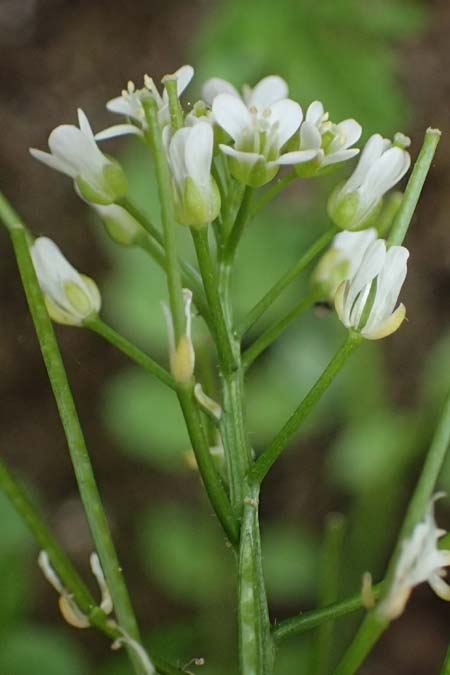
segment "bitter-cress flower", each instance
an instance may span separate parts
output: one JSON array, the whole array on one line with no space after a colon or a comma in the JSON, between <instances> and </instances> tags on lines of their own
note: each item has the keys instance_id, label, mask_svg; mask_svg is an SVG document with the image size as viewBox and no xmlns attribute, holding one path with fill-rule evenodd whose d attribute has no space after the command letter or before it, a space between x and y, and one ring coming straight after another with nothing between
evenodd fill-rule
<instances>
[{"instance_id":1,"label":"bitter-cress flower","mask_svg":"<svg viewBox=\"0 0 450 675\"><path fill-rule=\"evenodd\" d=\"M53 168L73 178L77 187L84 198L93 203L109 205L124 196L127 190L127 182L122 169L117 162L107 157L99 150L89 122L83 111L79 108L78 112L79 128L73 125L60 125L51 132L48 141L50 153L33 148L29 149L32 156Z\"/></svg>"}]
</instances>

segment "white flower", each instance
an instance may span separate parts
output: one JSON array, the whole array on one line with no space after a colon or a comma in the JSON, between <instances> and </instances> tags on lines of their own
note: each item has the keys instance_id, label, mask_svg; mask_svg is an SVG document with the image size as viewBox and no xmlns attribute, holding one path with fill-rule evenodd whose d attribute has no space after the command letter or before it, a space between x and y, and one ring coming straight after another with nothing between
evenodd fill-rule
<instances>
[{"instance_id":1,"label":"white flower","mask_svg":"<svg viewBox=\"0 0 450 675\"><path fill-rule=\"evenodd\" d=\"M213 153L214 136L212 128L207 122L200 121L192 127L185 127L176 131L170 141L168 155L170 167L172 171L177 218L181 224L199 227L206 225L216 218L220 209L220 196L216 185L211 175L211 165Z\"/></svg>"},{"instance_id":2,"label":"white flower","mask_svg":"<svg viewBox=\"0 0 450 675\"><path fill-rule=\"evenodd\" d=\"M129 118L133 123L114 125L96 134L96 140L103 140L126 134L142 135L147 127L142 99L153 97L158 107L160 124L162 128L170 122L168 94L165 88L161 96L152 78L145 74L143 89L137 89L132 81L128 82L127 89L122 91L121 96L111 99L106 106L109 111ZM190 65L184 65L172 75L166 75L162 81L171 78L176 79L178 97L182 94L192 79L194 71Z\"/></svg>"},{"instance_id":3,"label":"white flower","mask_svg":"<svg viewBox=\"0 0 450 675\"><path fill-rule=\"evenodd\" d=\"M288 98L288 85L280 76L272 75L264 78L253 88L244 84L242 98L234 86L230 83L220 78L212 78L205 82L202 89L202 94L203 98L208 105L212 106L216 96L223 93L229 94L243 100L248 107L255 107L262 112L275 102Z\"/></svg>"},{"instance_id":4,"label":"white flower","mask_svg":"<svg viewBox=\"0 0 450 675\"><path fill-rule=\"evenodd\" d=\"M338 187L331 195L328 206L329 215L336 224L344 229L362 229L369 221L375 217L381 207L384 194L400 181L407 171L411 161L409 153L404 149L406 143L401 141L401 136L397 134L395 140L396 144L376 133L368 141L362 153L357 166L351 177L343 185ZM403 137L407 143L409 139Z\"/></svg>"},{"instance_id":5,"label":"white flower","mask_svg":"<svg viewBox=\"0 0 450 675\"><path fill-rule=\"evenodd\" d=\"M253 89L245 86L242 99L232 85L217 78L207 82L203 92L206 99L212 106L213 119L234 141L233 147L225 144L220 145L221 150L231 158L231 170L237 180L254 187L258 187L270 181L277 173L280 165L307 162L318 153L310 150L284 153L284 146L299 128L303 117L301 107L295 102L287 98L288 89L284 80L277 76L269 76L260 81Z\"/></svg>"},{"instance_id":6,"label":"white flower","mask_svg":"<svg viewBox=\"0 0 450 675\"><path fill-rule=\"evenodd\" d=\"M336 235L329 250L323 256L319 262L311 278L312 283L322 288L327 299L333 301L337 289L343 280L352 278L361 264L364 255L369 245L377 239L377 232L374 228L371 228L358 232L343 231Z\"/></svg>"},{"instance_id":7,"label":"white flower","mask_svg":"<svg viewBox=\"0 0 450 675\"><path fill-rule=\"evenodd\" d=\"M450 565L450 551L438 549L438 540L447 532L437 527L434 516L434 501L442 495L442 493L433 496L423 520L416 525L410 537L403 542L391 585L386 596L378 605L377 611L380 616L390 621L400 616L405 607L413 588L419 584L427 582L438 596L446 601L450 601L450 585L442 578L446 575L444 568Z\"/></svg>"},{"instance_id":8,"label":"white flower","mask_svg":"<svg viewBox=\"0 0 450 675\"><path fill-rule=\"evenodd\" d=\"M47 153L34 148L29 148L32 156L53 168L73 178L80 191L85 198L92 202L103 204L109 204L124 196L127 189L126 178L119 164L106 157L98 148L89 121L82 110L78 109L79 128L73 125L62 125L55 128L51 133L48 140L49 147L51 152Z\"/></svg>"},{"instance_id":9,"label":"white flower","mask_svg":"<svg viewBox=\"0 0 450 675\"><path fill-rule=\"evenodd\" d=\"M405 247L399 246L393 246L386 250L386 244L384 240L380 239L373 242L367 247L360 264L354 275L341 283L335 294L335 305L338 316L345 326L358 332L366 339L379 339L387 336L397 330L404 319L406 311L405 307L402 303L394 310L399 293L406 276L409 253Z\"/></svg>"},{"instance_id":10,"label":"white flower","mask_svg":"<svg viewBox=\"0 0 450 675\"><path fill-rule=\"evenodd\" d=\"M316 150L316 155L312 161L305 165L300 165L296 168L298 174L305 177L316 175L322 169L331 165L341 163L359 154L359 149L349 147L359 140L362 132L362 126L353 119L347 119L337 124L329 121L329 114L325 112L323 104L319 101L314 101L308 108L305 118L300 128L299 139L299 150Z\"/></svg>"},{"instance_id":11,"label":"white flower","mask_svg":"<svg viewBox=\"0 0 450 675\"><path fill-rule=\"evenodd\" d=\"M161 304L167 324L169 341L169 357L171 373L177 383L184 383L189 381L193 374L195 365L195 353L192 341L192 320L191 307L193 295L190 289L182 289L185 315L185 333L179 338L178 343L176 341L173 320L171 312L167 304L163 301Z\"/></svg>"},{"instance_id":12,"label":"white flower","mask_svg":"<svg viewBox=\"0 0 450 675\"><path fill-rule=\"evenodd\" d=\"M53 241L45 237L38 237L31 247L30 252L40 286L44 295L50 317L55 321L63 324L80 326L89 317L98 313L101 306L101 297L96 284L91 278L78 273L66 259Z\"/></svg>"}]
</instances>

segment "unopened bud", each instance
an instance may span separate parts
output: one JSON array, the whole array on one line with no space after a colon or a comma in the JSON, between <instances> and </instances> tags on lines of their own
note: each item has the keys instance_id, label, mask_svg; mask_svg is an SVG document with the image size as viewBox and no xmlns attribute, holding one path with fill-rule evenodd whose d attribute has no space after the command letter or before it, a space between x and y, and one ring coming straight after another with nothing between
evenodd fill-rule
<instances>
[{"instance_id":1,"label":"unopened bud","mask_svg":"<svg viewBox=\"0 0 450 675\"><path fill-rule=\"evenodd\" d=\"M185 311L185 334L180 337L177 343L174 328L172 315L166 303L161 303L167 324L169 339L169 359L171 372L176 382L181 383L187 383L193 375L195 363L195 354L191 337L191 323L192 317L191 313L192 293L189 289L183 289L183 299Z\"/></svg>"}]
</instances>

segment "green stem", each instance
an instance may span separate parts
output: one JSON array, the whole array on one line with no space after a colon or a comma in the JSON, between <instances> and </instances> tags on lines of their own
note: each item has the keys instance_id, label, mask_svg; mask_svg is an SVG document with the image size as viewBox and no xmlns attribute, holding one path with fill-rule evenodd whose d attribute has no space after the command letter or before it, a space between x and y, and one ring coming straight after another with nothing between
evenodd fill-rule
<instances>
[{"instance_id":1,"label":"green stem","mask_svg":"<svg viewBox=\"0 0 450 675\"><path fill-rule=\"evenodd\" d=\"M322 235L282 277L274 285L253 308L238 327L238 334L242 336L256 323L265 312L278 298L285 289L330 242L338 230L333 226Z\"/></svg>"},{"instance_id":2,"label":"green stem","mask_svg":"<svg viewBox=\"0 0 450 675\"><path fill-rule=\"evenodd\" d=\"M450 675L450 645L449 647L446 654L442 668L440 672L440 675Z\"/></svg>"},{"instance_id":3,"label":"green stem","mask_svg":"<svg viewBox=\"0 0 450 675\"><path fill-rule=\"evenodd\" d=\"M359 335L350 332L348 337L295 411L267 449L260 456L250 471L250 477L260 484L274 463L297 431L301 424L328 388L349 357L361 343L362 339Z\"/></svg>"},{"instance_id":4,"label":"green stem","mask_svg":"<svg viewBox=\"0 0 450 675\"><path fill-rule=\"evenodd\" d=\"M323 548L319 573L319 606L323 608L331 605L336 602L338 595L340 570L341 570L344 527L344 517L339 514L331 514L327 518ZM334 618L320 624L317 633L313 652L314 660L312 671L312 675L328 675L333 649Z\"/></svg>"},{"instance_id":5,"label":"green stem","mask_svg":"<svg viewBox=\"0 0 450 675\"><path fill-rule=\"evenodd\" d=\"M234 258L236 250L241 238L245 225L248 220L251 201L253 194L253 189L247 186L246 186L236 218L231 231L227 239L223 255L223 263L226 265L230 265Z\"/></svg>"},{"instance_id":6,"label":"green stem","mask_svg":"<svg viewBox=\"0 0 450 675\"><path fill-rule=\"evenodd\" d=\"M447 454L450 443L450 392L449 392L434 436L420 476L408 508L393 554L389 563L380 601L388 595L395 573L398 558L401 552L404 540L410 536L414 528L422 519L432 497L438 477ZM337 670L335 675L352 675L363 662L384 630L388 627L389 621L382 617L375 608L366 617Z\"/></svg>"},{"instance_id":7,"label":"green stem","mask_svg":"<svg viewBox=\"0 0 450 675\"><path fill-rule=\"evenodd\" d=\"M250 210L249 215L249 220L251 220L256 214L259 211L263 208L288 185L297 177L295 170L292 170L285 176L277 181L273 186L266 190L262 196L255 204Z\"/></svg>"},{"instance_id":8,"label":"green stem","mask_svg":"<svg viewBox=\"0 0 450 675\"><path fill-rule=\"evenodd\" d=\"M171 312L174 325L176 343L185 334L185 319L176 243L176 224L170 171L162 141L158 117L158 112L155 101L147 99L144 106L148 128L147 139L153 149L165 237L165 247L167 263L167 279ZM197 462L209 499L227 535L232 543L238 542L238 528L224 487L213 463L199 411L193 398L193 381L177 384L177 393Z\"/></svg>"},{"instance_id":9,"label":"green stem","mask_svg":"<svg viewBox=\"0 0 450 675\"><path fill-rule=\"evenodd\" d=\"M212 320L211 325L215 339L222 373L232 372L236 368L236 364L230 337L225 320L222 306L218 291L218 284L211 258L208 240L208 228L203 228L199 230L192 229L192 235L199 265L207 298Z\"/></svg>"},{"instance_id":10,"label":"green stem","mask_svg":"<svg viewBox=\"0 0 450 675\"><path fill-rule=\"evenodd\" d=\"M121 634L113 628L106 615L97 605L90 592L61 548L55 540L44 522L39 515L35 506L30 500L22 487L14 477L4 463L0 459L0 488L6 495L17 512L21 517L37 541L41 549L47 552L51 564L61 581L64 587L73 597L77 605L93 626L97 627L109 637L115 639Z\"/></svg>"},{"instance_id":11,"label":"green stem","mask_svg":"<svg viewBox=\"0 0 450 675\"><path fill-rule=\"evenodd\" d=\"M123 635L101 608L97 606L88 589L61 548L56 541L41 518L35 506L30 500L22 487L11 473L4 463L0 460L0 488L8 498L33 535L41 549L47 552L51 564L65 589L70 593L81 611L88 618L91 625L101 631L108 637L114 641ZM157 670L162 675L181 675L184 671L178 669L152 653L151 659Z\"/></svg>"},{"instance_id":12,"label":"green stem","mask_svg":"<svg viewBox=\"0 0 450 675\"><path fill-rule=\"evenodd\" d=\"M89 319L83 323L88 328L102 337L142 368L147 372L156 377L162 382L172 389L176 391L176 385L171 375L154 360L117 332L97 316Z\"/></svg>"},{"instance_id":13,"label":"green stem","mask_svg":"<svg viewBox=\"0 0 450 675\"><path fill-rule=\"evenodd\" d=\"M185 318L182 294L181 277L178 262L176 238L177 225L175 215L170 171L162 139L158 116L158 109L155 101L150 97L143 102L146 120L148 125L148 130L146 137L153 150L159 194L164 235L164 245L167 261L167 279L171 311L174 328L176 343L185 332Z\"/></svg>"},{"instance_id":14,"label":"green stem","mask_svg":"<svg viewBox=\"0 0 450 675\"><path fill-rule=\"evenodd\" d=\"M155 241L162 246L164 246L164 239L162 234L156 226L152 222L145 212L127 197L123 197L117 203L123 208L137 221L141 224L141 225Z\"/></svg>"},{"instance_id":15,"label":"green stem","mask_svg":"<svg viewBox=\"0 0 450 675\"><path fill-rule=\"evenodd\" d=\"M202 425L199 410L193 402L192 383L178 385L178 396L196 459L199 471L202 477L207 494L214 509L230 541L235 545L240 540L236 520L233 516L224 486L215 468L210 452L205 431Z\"/></svg>"},{"instance_id":16,"label":"green stem","mask_svg":"<svg viewBox=\"0 0 450 675\"><path fill-rule=\"evenodd\" d=\"M376 643L388 626L388 622L384 621L374 613L370 612L366 616L360 627L358 632L349 648L335 670L333 675L352 675L356 672Z\"/></svg>"},{"instance_id":17,"label":"green stem","mask_svg":"<svg viewBox=\"0 0 450 675\"><path fill-rule=\"evenodd\" d=\"M440 130L428 128L425 134L424 141L420 152L410 177L399 209L394 220L390 234L388 238L388 245L401 245L405 237L418 202L426 178L429 170L438 144L440 140L441 134Z\"/></svg>"},{"instance_id":18,"label":"green stem","mask_svg":"<svg viewBox=\"0 0 450 675\"><path fill-rule=\"evenodd\" d=\"M98 554L109 586L120 625L134 640L139 640L139 632L110 532L104 509L99 494L89 456L68 381L51 322L49 318L31 259L28 247L26 230L23 226L15 224L15 220L10 223L10 233L29 307L66 437L81 497ZM130 655L137 673L142 673L142 665L131 650Z\"/></svg>"},{"instance_id":19,"label":"green stem","mask_svg":"<svg viewBox=\"0 0 450 675\"><path fill-rule=\"evenodd\" d=\"M168 96L169 104L169 110L172 129L175 131L179 129L183 126L183 113L178 96L178 85L176 77L172 76L166 76L163 81Z\"/></svg>"},{"instance_id":20,"label":"green stem","mask_svg":"<svg viewBox=\"0 0 450 675\"><path fill-rule=\"evenodd\" d=\"M343 616L361 609L363 606L363 599L360 593L352 596L344 600L322 608L301 613L297 616L283 620L274 626L272 634L276 644L287 638L301 634L318 626L325 622L333 621ZM372 589L374 597L378 598L381 592L381 584L377 584Z\"/></svg>"},{"instance_id":21,"label":"green stem","mask_svg":"<svg viewBox=\"0 0 450 675\"><path fill-rule=\"evenodd\" d=\"M322 297L323 293L318 293L317 291L313 291L297 303L288 314L261 335L244 353L242 357L242 365L245 371L264 350L268 348L299 315L309 308Z\"/></svg>"},{"instance_id":22,"label":"green stem","mask_svg":"<svg viewBox=\"0 0 450 675\"><path fill-rule=\"evenodd\" d=\"M239 644L240 670L241 675L270 675L273 669L274 651L271 635L264 581L262 576L261 555L258 516L258 506L259 492L257 487L253 486L248 492L244 505L240 544L239 561L238 606Z\"/></svg>"}]
</instances>

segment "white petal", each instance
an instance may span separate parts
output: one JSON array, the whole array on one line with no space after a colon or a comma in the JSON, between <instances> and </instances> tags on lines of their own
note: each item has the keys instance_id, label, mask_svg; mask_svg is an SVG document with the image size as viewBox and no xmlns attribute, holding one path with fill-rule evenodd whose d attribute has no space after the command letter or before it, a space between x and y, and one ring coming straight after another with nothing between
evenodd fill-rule
<instances>
[{"instance_id":1,"label":"white petal","mask_svg":"<svg viewBox=\"0 0 450 675\"><path fill-rule=\"evenodd\" d=\"M53 155L69 164L73 167L73 171L72 176L82 175L88 177L101 171L108 161L97 147L94 140L85 136L82 131L72 125L61 125L52 131L48 140L49 147Z\"/></svg>"},{"instance_id":2,"label":"white petal","mask_svg":"<svg viewBox=\"0 0 450 675\"><path fill-rule=\"evenodd\" d=\"M274 163L278 165L291 165L308 162L313 159L317 156L317 150L302 150L300 151L294 151L281 155Z\"/></svg>"},{"instance_id":3,"label":"white petal","mask_svg":"<svg viewBox=\"0 0 450 675\"><path fill-rule=\"evenodd\" d=\"M281 77L273 75L264 78L255 86L246 100L248 106L254 106L258 109L263 111L279 100L287 98L288 94L288 85Z\"/></svg>"},{"instance_id":4,"label":"white petal","mask_svg":"<svg viewBox=\"0 0 450 675\"><path fill-rule=\"evenodd\" d=\"M52 154L34 148L30 148L29 151L32 156L42 162L48 166L69 176L74 178L74 171L72 166L63 160L53 156Z\"/></svg>"},{"instance_id":5,"label":"white petal","mask_svg":"<svg viewBox=\"0 0 450 675\"><path fill-rule=\"evenodd\" d=\"M70 312L72 312L72 308L68 305L64 290L64 283L71 282L84 288L84 284L78 272L67 260L53 241L46 237L38 237L31 247L30 252L39 282L41 288L44 294L48 295L54 302Z\"/></svg>"},{"instance_id":6,"label":"white petal","mask_svg":"<svg viewBox=\"0 0 450 675\"><path fill-rule=\"evenodd\" d=\"M375 328L381 322L390 316L393 311L406 276L407 270L407 260L409 256L409 252L405 247L399 246L393 246L387 251L385 263L378 277L376 294L372 308L365 328L369 331Z\"/></svg>"},{"instance_id":7,"label":"white petal","mask_svg":"<svg viewBox=\"0 0 450 675\"><path fill-rule=\"evenodd\" d=\"M187 87L192 79L194 74L194 70L192 66L188 65L184 65L177 70L174 74L177 80L177 90L178 96L182 96L181 95Z\"/></svg>"},{"instance_id":8,"label":"white petal","mask_svg":"<svg viewBox=\"0 0 450 675\"><path fill-rule=\"evenodd\" d=\"M300 147L305 150L308 149L315 149L319 150L321 148L322 138L317 126L307 119L303 123L300 128Z\"/></svg>"},{"instance_id":9,"label":"white petal","mask_svg":"<svg viewBox=\"0 0 450 675\"><path fill-rule=\"evenodd\" d=\"M370 290L370 285L375 277L378 275L382 268L386 257L386 245L384 241L380 239L371 243L366 250L360 265L355 275L351 281L347 301L349 308L349 313L352 309L352 326L357 329L362 310L361 303L364 299L364 304ZM360 295L360 304L355 308L355 302Z\"/></svg>"},{"instance_id":10,"label":"white petal","mask_svg":"<svg viewBox=\"0 0 450 675\"><path fill-rule=\"evenodd\" d=\"M239 94L235 87L230 83L220 78L211 78L205 82L202 88L202 97L208 105L212 105L215 97L222 93L227 93L238 98L240 98Z\"/></svg>"},{"instance_id":11,"label":"white petal","mask_svg":"<svg viewBox=\"0 0 450 675\"><path fill-rule=\"evenodd\" d=\"M230 94L219 94L214 100L212 108L213 114L218 124L236 141L240 138L246 129L251 125L252 121L250 113L245 105L241 100Z\"/></svg>"},{"instance_id":12,"label":"white petal","mask_svg":"<svg viewBox=\"0 0 450 675\"><path fill-rule=\"evenodd\" d=\"M84 135L94 141L94 135L90 124L87 117L81 108L78 108L77 112L78 116L79 126Z\"/></svg>"},{"instance_id":13,"label":"white petal","mask_svg":"<svg viewBox=\"0 0 450 675\"><path fill-rule=\"evenodd\" d=\"M306 113L306 120L311 123L315 126L321 121L321 118L324 113L324 107L322 103L318 100L312 102L309 106Z\"/></svg>"},{"instance_id":14,"label":"white petal","mask_svg":"<svg viewBox=\"0 0 450 675\"><path fill-rule=\"evenodd\" d=\"M130 101L122 96L114 98L107 102L106 107L109 111L118 114L128 117L136 117L136 109L131 105Z\"/></svg>"},{"instance_id":15,"label":"white petal","mask_svg":"<svg viewBox=\"0 0 450 675\"><path fill-rule=\"evenodd\" d=\"M207 122L200 122L191 128L186 141L185 152L185 162L188 173L197 184L201 186L205 186L210 184L211 176L211 165L213 153L214 135L212 127Z\"/></svg>"},{"instance_id":16,"label":"white petal","mask_svg":"<svg viewBox=\"0 0 450 675\"><path fill-rule=\"evenodd\" d=\"M381 196L395 185L404 175L409 167L409 162L404 159L410 155L398 147L392 147L385 152L371 167L368 171L363 186L375 194Z\"/></svg>"},{"instance_id":17,"label":"white petal","mask_svg":"<svg viewBox=\"0 0 450 675\"><path fill-rule=\"evenodd\" d=\"M188 173L185 161L185 149L188 137L194 127L190 128L182 128L176 131L170 142L169 149L169 154L170 166L175 180L179 187L182 188L184 181L188 174Z\"/></svg>"},{"instance_id":18,"label":"white petal","mask_svg":"<svg viewBox=\"0 0 450 675\"><path fill-rule=\"evenodd\" d=\"M393 313L389 315L386 319L370 327L369 321L360 333L367 339L374 340L381 339L388 336L397 330L403 321L406 315L406 309L402 302Z\"/></svg>"},{"instance_id":19,"label":"white petal","mask_svg":"<svg viewBox=\"0 0 450 675\"><path fill-rule=\"evenodd\" d=\"M278 137L279 149L290 139L300 126L303 117L302 110L299 104L289 99L283 99L271 105L269 109L270 111L270 121L272 125L278 123Z\"/></svg>"},{"instance_id":20,"label":"white petal","mask_svg":"<svg viewBox=\"0 0 450 675\"><path fill-rule=\"evenodd\" d=\"M446 601L450 601L450 588L449 584L442 579L438 574L434 573L428 578L428 582L435 593L442 599Z\"/></svg>"},{"instance_id":21,"label":"white petal","mask_svg":"<svg viewBox=\"0 0 450 675\"><path fill-rule=\"evenodd\" d=\"M325 155L321 165L325 166L343 162L348 160L358 155L360 150L356 148L354 149L350 149L340 150L329 155Z\"/></svg>"},{"instance_id":22,"label":"white petal","mask_svg":"<svg viewBox=\"0 0 450 675\"><path fill-rule=\"evenodd\" d=\"M253 165L260 160L265 161L264 156L256 153L239 151L229 146L221 144L219 146L222 152L234 158L240 162Z\"/></svg>"},{"instance_id":23,"label":"white petal","mask_svg":"<svg viewBox=\"0 0 450 675\"><path fill-rule=\"evenodd\" d=\"M347 119L337 124L337 127L340 132L342 132L346 139L346 141L343 147L348 148L359 140L361 136L362 132L362 127L356 120L352 119Z\"/></svg>"},{"instance_id":24,"label":"white petal","mask_svg":"<svg viewBox=\"0 0 450 675\"><path fill-rule=\"evenodd\" d=\"M134 125L130 124L120 124L118 125L114 125L106 129L99 132L95 135L95 140L100 141L124 135L131 134L143 136L143 131Z\"/></svg>"},{"instance_id":25,"label":"white petal","mask_svg":"<svg viewBox=\"0 0 450 675\"><path fill-rule=\"evenodd\" d=\"M345 192L350 192L358 188L364 181L369 170L379 159L386 148L386 140L379 134L374 134L368 140L361 154L357 167L347 182L344 187Z\"/></svg>"}]
</instances>

